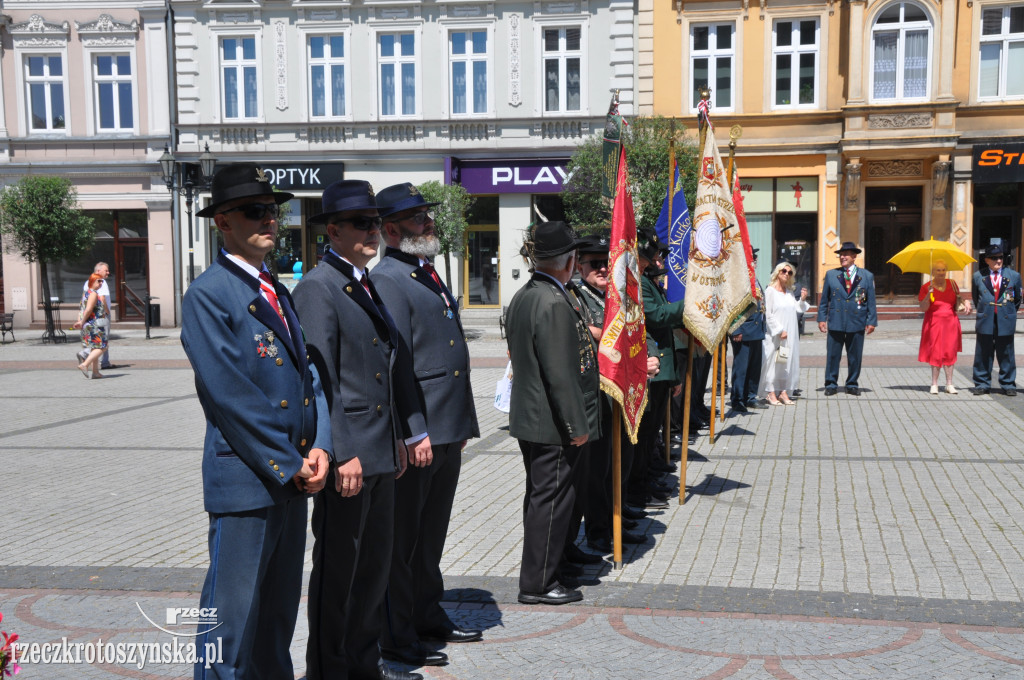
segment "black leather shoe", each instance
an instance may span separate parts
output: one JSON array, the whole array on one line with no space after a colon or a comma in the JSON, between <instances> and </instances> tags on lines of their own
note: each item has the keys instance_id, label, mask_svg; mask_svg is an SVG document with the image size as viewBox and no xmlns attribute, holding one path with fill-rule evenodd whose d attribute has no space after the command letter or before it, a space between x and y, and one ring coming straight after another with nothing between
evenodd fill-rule
<instances>
[{"instance_id":1,"label":"black leather shoe","mask_svg":"<svg viewBox=\"0 0 1024 680\"><path fill-rule=\"evenodd\" d=\"M833 396L837 394L837 388L834 386L827 386L824 391L824 396L828 397Z\"/></svg>"},{"instance_id":2,"label":"black leather shoe","mask_svg":"<svg viewBox=\"0 0 1024 680\"><path fill-rule=\"evenodd\" d=\"M636 528L638 525L638 521L624 518L622 520L622 527L627 530Z\"/></svg>"},{"instance_id":3,"label":"black leather shoe","mask_svg":"<svg viewBox=\"0 0 1024 680\"><path fill-rule=\"evenodd\" d=\"M379 680L423 680L422 674L408 672L392 668L382 662L378 664L378 676Z\"/></svg>"},{"instance_id":4,"label":"black leather shoe","mask_svg":"<svg viewBox=\"0 0 1024 680\"><path fill-rule=\"evenodd\" d=\"M767 405L762 403L758 401L749 401L746 405L748 409L767 409L768 407Z\"/></svg>"},{"instance_id":5,"label":"black leather shoe","mask_svg":"<svg viewBox=\"0 0 1024 680\"><path fill-rule=\"evenodd\" d=\"M682 438L681 434L677 433L672 435L671 440L672 444L681 444L682 442Z\"/></svg>"},{"instance_id":6,"label":"black leather shoe","mask_svg":"<svg viewBox=\"0 0 1024 680\"><path fill-rule=\"evenodd\" d=\"M463 628L453 625L449 628L436 628L428 630L419 631L418 635L421 640L451 643L461 643L477 641L482 638L482 631L480 630Z\"/></svg>"},{"instance_id":7,"label":"black leather shoe","mask_svg":"<svg viewBox=\"0 0 1024 680\"><path fill-rule=\"evenodd\" d=\"M594 539L588 539L587 544L589 548L603 554L608 554L612 552L611 540L607 538L596 538Z\"/></svg>"},{"instance_id":8,"label":"black leather shoe","mask_svg":"<svg viewBox=\"0 0 1024 680\"><path fill-rule=\"evenodd\" d=\"M580 583L577 577L566 573L563 571L558 571L556 574L556 579L558 583L567 589L575 589L579 587Z\"/></svg>"},{"instance_id":9,"label":"black leather shoe","mask_svg":"<svg viewBox=\"0 0 1024 680\"><path fill-rule=\"evenodd\" d=\"M518 595L518 601L523 604L543 604L558 605L565 604L582 600L583 596L581 592L577 590L569 588L559 584L546 593L538 594L528 593L520 591Z\"/></svg>"},{"instance_id":10,"label":"black leather shoe","mask_svg":"<svg viewBox=\"0 0 1024 680\"><path fill-rule=\"evenodd\" d=\"M738 413L748 413L749 411L744 404L731 404L731 411Z\"/></svg>"},{"instance_id":11,"label":"black leather shoe","mask_svg":"<svg viewBox=\"0 0 1024 680\"><path fill-rule=\"evenodd\" d=\"M659 457L651 462L649 466L650 469L658 473L671 473L676 471L676 466L670 462L665 462L663 457Z\"/></svg>"},{"instance_id":12,"label":"black leather shoe","mask_svg":"<svg viewBox=\"0 0 1024 680\"><path fill-rule=\"evenodd\" d=\"M1012 397L1016 396L1018 391L1014 388L1004 388L1003 392L1005 396Z\"/></svg>"},{"instance_id":13,"label":"black leather shoe","mask_svg":"<svg viewBox=\"0 0 1024 680\"><path fill-rule=\"evenodd\" d=\"M625 544L642 544L646 542L646 537L642 535L637 534L627 531L622 531L622 542Z\"/></svg>"},{"instance_id":14,"label":"black leather shoe","mask_svg":"<svg viewBox=\"0 0 1024 680\"><path fill-rule=\"evenodd\" d=\"M852 396L860 396L860 391L859 387L853 386L849 386L851 387L846 387L846 391L847 395Z\"/></svg>"},{"instance_id":15,"label":"black leather shoe","mask_svg":"<svg viewBox=\"0 0 1024 680\"><path fill-rule=\"evenodd\" d=\"M599 564L604 561L600 556L584 552L574 544L566 549L565 554L566 559L573 563L582 564Z\"/></svg>"},{"instance_id":16,"label":"black leather shoe","mask_svg":"<svg viewBox=\"0 0 1024 680\"><path fill-rule=\"evenodd\" d=\"M651 497L647 502L645 506L648 509L667 509L669 506L667 499L660 499L655 497Z\"/></svg>"},{"instance_id":17,"label":"black leather shoe","mask_svg":"<svg viewBox=\"0 0 1024 680\"><path fill-rule=\"evenodd\" d=\"M986 395L990 393L990 388L975 387L970 389L971 394L977 396Z\"/></svg>"},{"instance_id":18,"label":"black leather shoe","mask_svg":"<svg viewBox=\"0 0 1024 680\"><path fill-rule=\"evenodd\" d=\"M623 506L621 511L622 517L635 520L644 519L647 515L647 513L641 509L637 509L629 506Z\"/></svg>"},{"instance_id":19,"label":"black leather shoe","mask_svg":"<svg viewBox=\"0 0 1024 680\"><path fill-rule=\"evenodd\" d=\"M446 654L428 648L418 641L407 647L401 648L391 648L381 647L381 657L388 661L414 666L436 666L448 664L448 658Z\"/></svg>"}]
</instances>

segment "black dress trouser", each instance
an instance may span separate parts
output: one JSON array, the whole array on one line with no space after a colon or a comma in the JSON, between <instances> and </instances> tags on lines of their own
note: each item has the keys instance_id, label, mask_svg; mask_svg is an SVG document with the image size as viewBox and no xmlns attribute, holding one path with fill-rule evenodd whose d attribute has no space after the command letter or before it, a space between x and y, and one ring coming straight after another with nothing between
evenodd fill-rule
<instances>
[{"instance_id":1,"label":"black dress trouser","mask_svg":"<svg viewBox=\"0 0 1024 680\"><path fill-rule=\"evenodd\" d=\"M532 594L547 593L557 585L557 571L562 561L575 495L573 484L573 469L580 452L580 447L537 443L519 440L526 473L526 490L524 498L524 533L523 552L520 576L520 591Z\"/></svg>"}]
</instances>

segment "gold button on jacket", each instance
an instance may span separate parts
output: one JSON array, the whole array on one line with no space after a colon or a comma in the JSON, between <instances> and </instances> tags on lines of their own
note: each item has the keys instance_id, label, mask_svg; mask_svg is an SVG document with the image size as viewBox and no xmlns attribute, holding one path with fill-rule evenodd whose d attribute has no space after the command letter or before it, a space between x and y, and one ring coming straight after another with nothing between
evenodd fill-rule
<instances>
[{"instance_id":1,"label":"gold button on jacket","mask_svg":"<svg viewBox=\"0 0 1024 680\"><path fill-rule=\"evenodd\" d=\"M280 406L283 408L287 408L288 406L288 402L287 400L283 400L280 402Z\"/></svg>"}]
</instances>

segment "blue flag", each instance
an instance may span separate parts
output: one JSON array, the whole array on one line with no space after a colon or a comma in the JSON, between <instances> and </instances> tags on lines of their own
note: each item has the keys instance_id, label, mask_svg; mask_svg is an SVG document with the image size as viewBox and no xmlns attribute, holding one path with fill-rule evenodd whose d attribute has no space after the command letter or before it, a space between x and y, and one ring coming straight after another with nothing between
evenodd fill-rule
<instances>
[{"instance_id":1,"label":"blue flag","mask_svg":"<svg viewBox=\"0 0 1024 680\"><path fill-rule=\"evenodd\" d=\"M682 300L685 294L691 232L691 222L677 165L675 172L674 195L671 184L667 189L662 209L657 219L655 227L659 240L669 245L669 253L666 265L668 273L667 299L671 302ZM669 215L671 197L671 216Z\"/></svg>"}]
</instances>

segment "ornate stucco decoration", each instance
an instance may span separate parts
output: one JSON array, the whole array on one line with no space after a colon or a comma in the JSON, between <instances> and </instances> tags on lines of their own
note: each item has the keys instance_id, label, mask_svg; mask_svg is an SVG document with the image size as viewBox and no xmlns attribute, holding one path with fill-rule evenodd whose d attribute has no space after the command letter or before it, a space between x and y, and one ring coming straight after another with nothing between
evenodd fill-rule
<instances>
[{"instance_id":1,"label":"ornate stucco decoration","mask_svg":"<svg viewBox=\"0 0 1024 680\"><path fill-rule=\"evenodd\" d=\"M28 21L15 24L9 27L8 31L12 36L16 46L21 47L66 47L70 30L70 23L65 21L61 24L46 22L41 15L32 15Z\"/></svg>"},{"instance_id":2,"label":"ornate stucco decoration","mask_svg":"<svg viewBox=\"0 0 1024 680\"><path fill-rule=\"evenodd\" d=\"M861 164L854 164L852 163L845 166L846 183L845 202L845 210L857 210L859 206L859 198L861 174L862 167Z\"/></svg>"},{"instance_id":3,"label":"ornate stucco decoration","mask_svg":"<svg viewBox=\"0 0 1024 680\"><path fill-rule=\"evenodd\" d=\"M520 18L518 14L513 13L508 16L509 56L508 103L512 106L518 106L522 104L520 55L521 51L520 24Z\"/></svg>"},{"instance_id":4,"label":"ornate stucco decoration","mask_svg":"<svg viewBox=\"0 0 1024 680\"><path fill-rule=\"evenodd\" d=\"M135 45L138 37L139 22L134 19L129 23L120 22L115 20L108 14L102 14L96 21L87 23L75 22L77 31L85 46L123 46L130 47Z\"/></svg>"},{"instance_id":5,"label":"ornate stucco decoration","mask_svg":"<svg viewBox=\"0 0 1024 680\"><path fill-rule=\"evenodd\" d=\"M287 46L286 42L287 32L287 22L283 20L275 20L273 24L274 40L274 70L276 85L276 109L283 111L288 108L287 57Z\"/></svg>"},{"instance_id":6,"label":"ornate stucco decoration","mask_svg":"<svg viewBox=\"0 0 1024 680\"><path fill-rule=\"evenodd\" d=\"M920 113L918 114L877 114L868 116L868 127L874 129L894 129L917 128L928 128L933 126L933 116L929 113Z\"/></svg>"},{"instance_id":7,"label":"ornate stucco decoration","mask_svg":"<svg viewBox=\"0 0 1024 680\"><path fill-rule=\"evenodd\" d=\"M868 177L904 177L909 176L918 177L923 174L923 160L890 160L888 161L873 161L868 163Z\"/></svg>"},{"instance_id":8,"label":"ornate stucco decoration","mask_svg":"<svg viewBox=\"0 0 1024 680\"><path fill-rule=\"evenodd\" d=\"M932 166L933 208L944 209L948 207L947 192L949 176L952 163L949 161L936 161Z\"/></svg>"}]
</instances>

